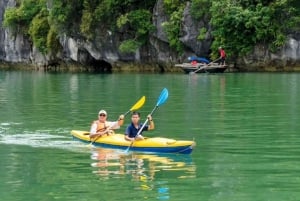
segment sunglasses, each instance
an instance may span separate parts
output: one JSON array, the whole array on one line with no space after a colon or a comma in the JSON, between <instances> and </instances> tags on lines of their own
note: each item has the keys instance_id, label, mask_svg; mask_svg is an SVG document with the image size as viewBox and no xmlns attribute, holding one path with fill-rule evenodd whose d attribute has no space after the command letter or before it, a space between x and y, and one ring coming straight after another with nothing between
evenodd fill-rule
<instances>
[{"instance_id":1,"label":"sunglasses","mask_svg":"<svg viewBox=\"0 0 300 201\"><path fill-rule=\"evenodd\" d=\"M101 116L105 117L107 115L103 114L99 114L99 116Z\"/></svg>"}]
</instances>

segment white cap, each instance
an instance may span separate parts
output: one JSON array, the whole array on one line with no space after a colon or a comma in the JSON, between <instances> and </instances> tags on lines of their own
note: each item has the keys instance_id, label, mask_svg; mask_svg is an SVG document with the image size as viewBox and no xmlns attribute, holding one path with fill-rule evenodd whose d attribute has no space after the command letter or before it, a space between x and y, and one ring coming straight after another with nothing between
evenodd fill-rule
<instances>
[{"instance_id":1,"label":"white cap","mask_svg":"<svg viewBox=\"0 0 300 201\"><path fill-rule=\"evenodd\" d=\"M107 115L107 112L104 110L100 110L98 114L98 115L103 114Z\"/></svg>"}]
</instances>

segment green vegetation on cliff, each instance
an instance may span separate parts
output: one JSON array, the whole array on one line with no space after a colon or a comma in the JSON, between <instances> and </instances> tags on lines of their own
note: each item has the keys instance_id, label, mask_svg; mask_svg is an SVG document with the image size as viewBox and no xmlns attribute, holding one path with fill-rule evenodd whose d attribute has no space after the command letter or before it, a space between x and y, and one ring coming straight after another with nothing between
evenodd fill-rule
<instances>
[{"instance_id":1,"label":"green vegetation on cliff","mask_svg":"<svg viewBox=\"0 0 300 201\"><path fill-rule=\"evenodd\" d=\"M4 26L8 27L17 32L21 32L29 36L35 46L44 54L59 50L60 46L58 40L59 35L65 35L92 41L97 36L96 30L108 30L114 32L118 32L123 35L122 42L119 48L123 52L135 52L137 48L147 44L150 35L155 29L152 20L153 10L157 0L66 0L17 0L17 6L6 10L4 18ZM163 0L163 5L164 13L169 19L162 24L168 38L170 47L180 53L185 49L180 39L182 32L182 18L188 2L190 2L190 13L196 22L201 19L206 18L210 24L203 27L199 30L198 40L203 41L210 25L214 39L211 46L212 50L217 50L217 46L224 46L229 55L238 56L243 55L252 50L255 45L259 44L268 45L270 49L275 51L285 43L287 36L295 31L299 31L300 17L300 4L298 0L195 0L188 1L183 0ZM216 52L213 52L214 56L216 56Z\"/></svg>"},{"instance_id":2,"label":"green vegetation on cliff","mask_svg":"<svg viewBox=\"0 0 300 201\"><path fill-rule=\"evenodd\" d=\"M236 56L244 55L253 49L256 44L268 45L271 51L275 51L284 45L286 41L287 35L293 31L300 31L299 27L300 21L300 5L298 0L250 0L241 0L239 1L231 1L229 4L228 1L213 1L210 11L211 15L211 23L213 27L213 35L215 40L212 45L212 48L217 49L218 46L224 45L228 52Z\"/></svg>"}]
</instances>

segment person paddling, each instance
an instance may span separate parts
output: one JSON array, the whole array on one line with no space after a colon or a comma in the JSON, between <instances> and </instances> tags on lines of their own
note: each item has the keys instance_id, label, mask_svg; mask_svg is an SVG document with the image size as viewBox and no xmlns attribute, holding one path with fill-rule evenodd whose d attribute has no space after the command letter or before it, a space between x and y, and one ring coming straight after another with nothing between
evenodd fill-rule
<instances>
[{"instance_id":1,"label":"person paddling","mask_svg":"<svg viewBox=\"0 0 300 201\"><path fill-rule=\"evenodd\" d=\"M145 131L152 130L155 128L153 120L151 115L149 115L147 116L149 124L143 127L142 131L138 131L142 128L143 125L139 122L140 120L140 113L138 112L133 112L131 118L131 124L127 126L125 133L125 140L129 141L142 140L145 138L142 136L142 132Z\"/></svg>"},{"instance_id":2,"label":"person paddling","mask_svg":"<svg viewBox=\"0 0 300 201\"><path fill-rule=\"evenodd\" d=\"M124 115L122 114L120 115L118 120L116 121L107 121L107 112L104 110L100 110L98 114L98 120L93 121L91 126L90 133L90 138L92 138L105 135L106 134L112 133L114 129L118 129L123 125L124 121Z\"/></svg>"}]
</instances>

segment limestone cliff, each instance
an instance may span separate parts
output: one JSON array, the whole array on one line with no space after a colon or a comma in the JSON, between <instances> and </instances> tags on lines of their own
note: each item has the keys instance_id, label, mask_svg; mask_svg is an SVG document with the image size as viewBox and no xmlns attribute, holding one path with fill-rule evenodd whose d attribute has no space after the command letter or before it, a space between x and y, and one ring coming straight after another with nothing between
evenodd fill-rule
<instances>
[{"instance_id":1,"label":"limestone cliff","mask_svg":"<svg viewBox=\"0 0 300 201\"><path fill-rule=\"evenodd\" d=\"M92 67L95 69L108 70L122 66L127 63L141 66L146 64L154 66L160 66L159 71L169 66L169 70L175 63L184 62L189 55L208 56L210 52L210 45L213 39L210 33L211 29L209 21L204 19L197 22L193 20L189 13L190 6L187 2L182 21L182 36L180 39L185 46L184 54L180 55L169 47L168 40L162 28L162 23L168 19L164 12L162 4L162 0L158 0L153 11L153 22L157 31L150 36L148 45L141 48L133 54L122 54L118 49L119 44L122 37L121 33L114 33L110 30L97 30L97 37L92 41L84 41L81 39L68 37L64 35L60 37L60 42L63 48L62 52L57 52L56 55L42 55L30 42L23 33L13 33L8 29L0 27L0 61L16 63L26 63L33 64L37 66L45 66L57 61L65 63L73 63ZM300 34L295 33L291 35L283 48L275 54L270 52L266 47L261 46L257 46L252 54L242 58L229 59L240 70L260 70L267 66L271 66L281 70L287 68L292 71L294 66L300 66ZM15 0L2 0L0 3L0 21L2 22L5 9L8 7L12 7L16 4ZM205 27L208 31L205 40L201 42L197 40L198 31L201 27Z\"/></svg>"}]
</instances>

